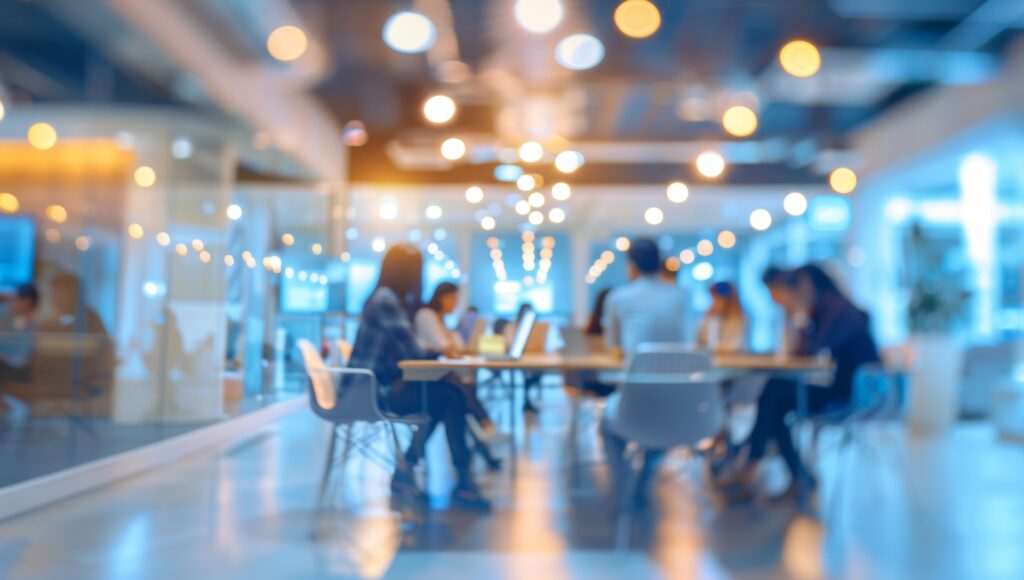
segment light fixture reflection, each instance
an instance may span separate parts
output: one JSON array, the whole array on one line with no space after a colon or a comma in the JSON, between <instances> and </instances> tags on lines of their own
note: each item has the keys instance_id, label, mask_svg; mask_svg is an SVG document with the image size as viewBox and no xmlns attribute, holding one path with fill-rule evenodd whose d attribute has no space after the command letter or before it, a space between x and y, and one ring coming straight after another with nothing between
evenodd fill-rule
<instances>
[{"instance_id":1,"label":"light fixture reflection","mask_svg":"<svg viewBox=\"0 0 1024 580\"><path fill-rule=\"evenodd\" d=\"M806 40L794 40L783 46L779 53L779 61L784 71L793 76L800 78L810 77L817 73L821 65L821 56L816 46Z\"/></svg>"},{"instance_id":2,"label":"light fixture reflection","mask_svg":"<svg viewBox=\"0 0 1024 580\"><path fill-rule=\"evenodd\" d=\"M551 194L552 198L558 201L566 201L570 199L572 191L569 185L565 183L560 182L554 184L551 189Z\"/></svg>"},{"instance_id":3,"label":"light fixture reflection","mask_svg":"<svg viewBox=\"0 0 1024 580\"><path fill-rule=\"evenodd\" d=\"M696 160L696 166L699 173L708 178L715 178L721 176L725 169L725 161L720 153L713 151L705 151L698 156Z\"/></svg>"},{"instance_id":4,"label":"light fixture reflection","mask_svg":"<svg viewBox=\"0 0 1024 580\"><path fill-rule=\"evenodd\" d=\"M646 210L644 214L644 218L647 223L651 225L658 225L662 223L664 218L663 211L659 208L655 207L651 207Z\"/></svg>"},{"instance_id":5,"label":"light fixture reflection","mask_svg":"<svg viewBox=\"0 0 1024 580\"><path fill-rule=\"evenodd\" d=\"M604 46L598 38L588 34L573 34L560 41L555 50L555 59L563 67L572 70L586 70L595 67L603 60L605 53Z\"/></svg>"},{"instance_id":6,"label":"light fixture reflection","mask_svg":"<svg viewBox=\"0 0 1024 580\"><path fill-rule=\"evenodd\" d=\"M669 184L666 190L666 195L671 202L679 204L684 202L688 199L689 193L688 187L683 182L674 182Z\"/></svg>"},{"instance_id":7,"label":"light fixture reflection","mask_svg":"<svg viewBox=\"0 0 1024 580\"><path fill-rule=\"evenodd\" d=\"M467 149L466 144L460 138L449 138L444 141L441 146L441 153L444 158L451 161L459 160L465 156Z\"/></svg>"},{"instance_id":8,"label":"light fixture reflection","mask_svg":"<svg viewBox=\"0 0 1024 580\"><path fill-rule=\"evenodd\" d=\"M808 206L808 202L805 196L799 192L791 192L784 197L783 206L786 213L792 216L798 216L803 215L806 211Z\"/></svg>"},{"instance_id":9,"label":"light fixture reflection","mask_svg":"<svg viewBox=\"0 0 1024 580\"><path fill-rule=\"evenodd\" d=\"M467 189L465 193L465 197L468 202L472 204L477 204L483 201L484 195L482 188L476 186L472 186Z\"/></svg>"},{"instance_id":10,"label":"light fixture reflection","mask_svg":"<svg viewBox=\"0 0 1024 580\"><path fill-rule=\"evenodd\" d=\"M771 226L772 220L771 214L765 209L755 209L751 214L749 220L751 227L758 231L762 231L766 230Z\"/></svg>"},{"instance_id":11,"label":"light fixture reflection","mask_svg":"<svg viewBox=\"0 0 1024 580\"><path fill-rule=\"evenodd\" d=\"M524 143L520 146L518 151L519 157L523 162L530 163L535 163L543 157L544 151L543 146L539 143L535 141L529 141Z\"/></svg>"},{"instance_id":12,"label":"light fixture reflection","mask_svg":"<svg viewBox=\"0 0 1024 580\"><path fill-rule=\"evenodd\" d=\"M832 171L829 178L829 182L832 189L836 192L842 194L849 194L856 188L857 182L857 178L856 174L852 169L845 167L839 167Z\"/></svg>"},{"instance_id":13,"label":"light fixture reflection","mask_svg":"<svg viewBox=\"0 0 1024 580\"><path fill-rule=\"evenodd\" d=\"M654 34L661 25L661 16L657 7L648 0L625 0L616 9L614 13L614 21L618 29L625 35L632 38L645 38Z\"/></svg>"},{"instance_id":14,"label":"light fixture reflection","mask_svg":"<svg viewBox=\"0 0 1024 580\"><path fill-rule=\"evenodd\" d=\"M562 19L564 10L560 0L516 0L514 7L515 18L526 31L537 34L541 34L549 32L559 25Z\"/></svg>"},{"instance_id":15,"label":"light fixture reflection","mask_svg":"<svg viewBox=\"0 0 1024 580\"><path fill-rule=\"evenodd\" d=\"M722 118L722 125L726 132L736 137L746 137L752 135L756 130L758 126L758 120L756 115L753 110L745 106L733 106L726 110Z\"/></svg>"},{"instance_id":16,"label":"light fixture reflection","mask_svg":"<svg viewBox=\"0 0 1024 580\"><path fill-rule=\"evenodd\" d=\"M583 155L577 151L567 150L559 153L555 159L555 166L558 171L568 174L577 171L585 162Z\"/></svg>"},{"instance_id":17,"label":"light fixture reflection","mask_svg":"<svg viewBox=\"0 0 1024 580\"><path fill-rule=\"evenodd\" d=\"M388 47L398 52L408 54L420 53L430 49L436 41L436 29L432 21L422 14L411 11L402 11L393 15L386 20L382 32L382 38Z\"/></svg>"},{"instance_id":18,"label":"light fixture reflection","mask_svg":"<svg viewBox=\"0 0 1024 580\"><path fill-rule=\"evenodd\" d=\"M456 113L457 109L456 104L452 98L446 95L435 95L426 100L423 106L423 114L428 121L435 124L443 124L452 120Z\"/></svg>"}]
</instances>

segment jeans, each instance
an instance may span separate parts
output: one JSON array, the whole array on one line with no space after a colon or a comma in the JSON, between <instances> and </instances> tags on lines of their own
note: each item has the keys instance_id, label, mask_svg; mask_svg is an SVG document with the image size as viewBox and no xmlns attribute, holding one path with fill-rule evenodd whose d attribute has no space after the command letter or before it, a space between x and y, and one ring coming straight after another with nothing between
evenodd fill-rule
<instances>
[{"instance_id":1,"label":"jeans","mask_svg":"<svg viewBox=\"0 0 1024 580\"><path fill-rule=\"evenodd\" d=\"M467 412L466 397L458 386L448 382L417 382L402 384L393 388L387 398L387 406L394 414L407 415L423 411L424 400L429 421L426 426L416 431L412 443L406 453L406 460L411 465L415 465L423 457L426 443L440 422L444 423L448 445L457 475L459 484L470 484L470 454L466 441L466 427L465 416Z\"/></svg>"},{"instance_id":2,"label":"jeans","mask_svg":"<svg viewBox=\"0 0 1024 580\"><path fill-rule=\"evenodd\" d=\"M794 381L782 379L771 379L765 386L759 398L756 422L747 440L749 447L749 459L754 462L764 457L768 443L774 441L790 473L795 478L809 475L795 447L789 426L785 422L786 415L797 408L798 385ZM832 404L839 405L845 403L828 389L819 389L809 388L807 395L808 411L812 413L820 411Z\"/></svg>"}]
</instances>

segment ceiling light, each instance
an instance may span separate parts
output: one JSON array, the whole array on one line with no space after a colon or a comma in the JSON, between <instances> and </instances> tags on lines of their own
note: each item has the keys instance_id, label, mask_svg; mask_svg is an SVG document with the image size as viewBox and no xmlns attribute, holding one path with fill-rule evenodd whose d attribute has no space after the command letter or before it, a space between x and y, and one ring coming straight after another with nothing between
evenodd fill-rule
<instances>
[{"instance_id":1,"label":"ceiling light","mask_svg":"<svg viewBox=\"0 0 1024 580\"><path fill-rule=\"evenodd\" d=\"M378 253L382 253L386 248L386 240L382 237L377 236L373 239L371 243L371 248L374 252Z\"/></svg>"},{"instance_id":2,"label":"ceiling light","mask_svg":"<svg viewBox=\"0 0 1024 580\"><path fill-rule=\"evenodd\" d=\"M692 272L693 278L698 281L706 281L711 279L714 274L714 267L709 262L701 262L693 267Z\"/></svg>"},{"instance_id":3,"label":"ceiling light","mask_svg":"<svg viewBox=\"0 0 1024 580\"><path fill-rule=\"evenodd\" d=\"M558 201L567 201L571 196L571 189L569 185L565 183L560 182L554 184L551 189L552 198Z\"/></svg>"},{"instance_id":4,"label":"ceiling light","mask_svg":"<svg viewBox=\"0 0 1024 580\"><path fill-rule=\"evenodd\" d=\"M467 148L464 142L458 138L449 138L444 141L441 146L441 154L445 159L453 161L460 159L465 156Z\"/></svg>"},{"instance_id":5,"label":"ceiling light","mask_svg":"<svg viewBox=\"0 0 1024 580\"><path fill-rule=\"evenodd\" d=\"M47 218L54 223L61 224L66 222L68 218L68 212L62 205L49 205L46 209L45 213Z\"/></svg>"},{"instance_id":6,"label":"ceiling light","mask_svg":"<svg viewBox=\"0 0 1024 580\"><path fill-rule=\"evenodd\" d=\"M829 182L832 189L838 193L843 194L849 194L856 188L857 182L857 177L854 171L846 167L839 167L832 171L829 178Z\"/></svg>"},{"instance_id":7,"label":"ceiling light","mask_svg":"<svg viewBox=\"0 0 1024 580\"><path fill-rule=\"evenodd\" d=\"M713 178L720 176L724 172L725 166L725 161L720 153L713 151L705 151L698 156L696 160L697 171L706 177Z\"/></svg>"},{"instance_id":8,"label":"ceiling light","mask_svg":"<svg viewBox=\"0 0 1024 580\"><path fill-rule=\"evenodd\" d=\"M559 224L564 222L566 218L566 212L561 208L556 207L551 209L548 214L548 219L553 223Z\"/></svg>"},{"instance_id":9,"label":"ceiling light","mask_svg":"<svg viewBox=\"0 0 1024 580\"><path fill-rule=\"evenodd\" d=\"M719 246L725 249L729 249L735 246L736 242L736 236L732 231L724 230L719 233L717 237L717 241Z\"/></svg>"},{"instance_id":10,"label":"ceiling light","mask_svg":"<svg viewBox=\"0 0 1024 580\"><path fill-rule=\"evenodd\" d=\"M378 212L381 219L388 220L392 220L397 217L398 213L398 207L395 203L391 202L384 202L379 208Z\"/></svg>"},{"instance_id":11,"label":"ceiling light","mask_svg":"<svg viewBox=\"0 0 1024 580\"><path fill-rule=\"evenodd\" d=\"M467 201L472 204L477 204L483 201L484 195L483 189L477 186L472 186L466 189L465 197Z\"/></svg>"},{"instance_id":12,"label":"ceiling light","mask_svg":"<svg viewBox=\"0 0 1024 580\"><path fill-rule=\"evenodd\" d=\"M2 121L5 115L5 106L2 100L0 100L0 121Z\"/></svg>"},{"instance_id":13,"label":"ceiling light","mask_svg":"<svg viewBox=\"0 0 1024 580\"><path fill-rule=\"evenodd\" d=\"M695 261L696 257L695 253L689 249L685 249L680 252L679 257L680 261L684 264L691 264Z\"/></svg>"},{"instance_id":14,"label":"ceiling light","mask_svg":"<svg viewBox=\"0 0 1024 580\"><path fill-rule=\"evenodd\" d=\"M546 201L545 196L540 192L532 192L528 197L528 201L530 206L536 208L542 207Z\"/></svg>"},{"instance_id":15,"label":"ceiling light","mask_svg":"<svg viewBox=\"0 0 1024 580\"><path fill-rule=\"evenodd\" d=\"M630 249L631 245L629 238L624 236L619 236L615 241L615 248L621 252L626 252Z\"/></svg>"},{"instance_id":16,"label":"ceiling light","mask_svg":"<svg viewBox=\"0 0 1024 580\"><path fill-rule=\"evenodd\" d=\"M282 243L286 246L291 246L294 244L295 240L294 236L290 233L286 233L282 235Z\"/></svg>"},{"instance_id":17,"label":"ceiling light","mask_svg":"<svg viewBox=\"0 0 1024 580\"><path fill-rule=\"evenodd\" d=\"M614 21L619 30L625 35L632 38L647 38L657 31L661 23L661 16L657 7L648 0L625 0L616 9L614 13Z\"/></svg>"},{"instance_id":18,"label":"ceiling light","mask_svg":"<svg viewBox=\"0 0 1024 580\"><path fill-rule=\"evenodd\" d=\"M811 43L804 40L795 40L788 43L780 50L779 57L780 64L787 73L793 76L802 78L811 76L819 71L821 64L821 55L817 48Z\"/></svg>"},{"instance_id":19,"label":"ceiling light","mask_svg":"<svg viewBox=\"0 0 1024 580\"><path fill-rule=\"evenodd\" d=\"M401 11L388 18L383 27L382 36L385 43L389 48L398 52L407 54L420 53L430 49L434 45L436 38L436 29L431 20L422 14L411 11Z\"/></svg>"},{"instance_id":20,"label":"ceiling light","mask_svg":"<svg viewBox=\"0 0 1024 580\"><path fill-rule=\"evenodd\" d=\"M438 205L431 205L426 208L425 213L425 217L430 220L437 220L441 218L443 214L443 209Z\"/></svg>"},{"instance_id":21,"label":"ceiling light","mask_svg":"<svg viewBox=\"0 0 1024 580\"><path fill-rule=\"evenodd\" d=\"M585 162L583 155L577 151L567 150L559 153L555 159L555 166L558 171L568 174L577 171Z\"/></svg>"},{"instance_id":22,"label":"ceiling light","mask_svg":"<svg viewBox=\"0 0 1024 580\"><path fill-rule=\"evenodd\" d=\"M688 187L683 182L674 182L669 184L666 191L667 196L670 201L674 203L683 203L688 199L689 193Z\"/></svg>"},{"instance_id":23,"label":"ceiling light","mask_svg":"<svg viewBox=\"0 0 1024 580\"><path fill-rule=\"evenodd\" d=\"M644 218L647 223L651 225L658 225L662 223L664 218L664 215L661 209L656 207L651 207L646 210L644 214Z\"/></svg>"},{"instance_id":24,"label":"ceiling light","mask_svg":"<svg viewBox=\"0 0 1024 580\"><path fill-rule=\"evenodd\" d=\"M20 207L20 203L17 197L13 194L6 192L0 193L0 211L3 211L7 213L14 213L18 211Z\"/></svg>"},{"instance_id":25,"label":"ceiling light","mask_svg":"<svg viewBox=\"0 0 1024 580\"><path fill-rule=\"evenodd\" d=\"M536 226L541 225L544 221L544 214L539 211L534 211L529 214L528 220L531 224Z\"/></svg>"},{"instance_id":26,"label":"ceiling light","mask_svg":"<svg viewBox=\"0 0 1024 580\"><path fill-rule=\"evenodd\" d=\"M496 226L496 220L491 216L485 216L480 223L483 230L489 231L494 230Z\"/></svg>"},{"instance_id":27,"label":"ceiling light","mask_svg":"<svg viewBox=\"0 0 1024 580\"><path fill-rule=\"evenodd\" d=\"M267 49L271 56L280 61L287 62L296 60L304 54L308 46L308 40L306 35L303 30L296 26L290 25L285 25L274 29L269 35L267 41Z\"/></svg>"},{"instance_id":28,"label":"ceiling light","mask_svg":"<svg viewBox=\"0 0 1024 580\"><path fill-rule=\"evenodd\" d=\"M560 0L517 0L514 7L515 18L524 29L531 33L540 34L546 33L554 29L561 21L563 17L563 8Z\"/></svg>"},{"instance_id":29,"label":"ceiling light","mask_svg":"<svg viewBox=\"0 0 1024 580\"><path fill-rule=\"evenodd\" d=\"M237 204L230 204L226 209L226 215L230 220L235 221L239 220L243 216L243 211L241 207Z\"/></svg>"},{"instance_id":30,"label":"ceiling light","mask_svg":"<svg viewBox=\"0 0 1024 580\"><path fill-rule=\"evenodd\" d=\"M515 206L515 210L518 215L525 215L529 214L532 208L530 204L527 200L523 199L516 202Z\"/></svg>"},{"instance_id":31,"label":"ceiling light","mask_svg":"<svg viewBox=\"0 0 1024 580\"><path fill-rule=\"evenodd\" d=\"M516 181L517 188L524 192L530 191L536 188L537 183L535 177L529 174L525 174L520 176Z\"/></svg>"},{"instance_id":32,"label":"ceiling light","mask_svg":"<svg viewBox=\"0 0 1024 580\"><path fill-rule=\"evenodd\" d=\"M808 205L807 199L802 193L796 192L791 192L784 197L783 204L786 213L793 216L798 216L802 215L806 212Z\"/></svg>"},{"instance_id":33,"label":"ceiling light","mask_svg":"<svg viewBox=\"0 0 1024 580\"><path fill-rule=\"evenodd\" d=\"M39 150L48 150L52 148L56 145L58 139L58 135L54 127L47 123L35 123L27 130L27 137L30 144L35 148Z\"/></svg>"},{"instance_id":34,"label":"ceiling light","mask_svg":"<svg viewBox=\"0 0 1024 580\"><path fill-rule=\"evenodd\" d=\"M535 141L529 141L524 143L520 146L518 151L519 157L523 162L530 163L534 163L542 159L544 152L543 146L539 143Z\"/></svg>"},{"instance_id":35,"label":"ceiling light","mask_svg":"<svg viewBox=\"0 0 1024 580\"><path fill-rule=\"evenodd\" d=\"M713 253L714 247L711 241L706 239L701 239L698 243L696 247L698 254L702 256L708 256Z\"/></svg>"},{"instance_id":36,"label":"ceiling light","mask_svg":"<svg viewBox=\"0 0 1024 580\"><path fill-rule=\"evenodd\" d=\"M572 70L586 70L595 67L603 60L605 53L604 47L600 40L590 34L573 34L561 40L555 48L555 60L563 67Z\"/></svg>"},{"instance_id":37,"label":"ceiling light","mask_svg":"<svg viewBox=\"0 0 1024 580\"><path fill-rule=\"evenodd\" d=\"M452 98L446 95L436 95L431 97L424 103L423 110L423 114L428 121L435 124L441 124L449 122L455 115L457 108L456 104Z\"/></svg>"},{"instance_id":38,"label":"ceiling light","mask_svg":"<svg viewBox=\"0 0 1024 580\"><path fill-rule=\"evenodd\" d=\"M726 132L736 137L745 137L749 136L755 132L758 126L758 120L756 115L753 110L745 106L733 106L726 110L722 118L722 125Z\"/></svg>"},{"instance_id":39,"label":"ceiling light","mask_svg":"<svg viewBox=\"0 0 1024 580\"><path fill-rule=\"evenodd\" d=\"M750 214L749 223L755 230L762 231L766 230L771 226L772 220L771 214L765 209L756 209Z\"/></svg>"}]
</instances>

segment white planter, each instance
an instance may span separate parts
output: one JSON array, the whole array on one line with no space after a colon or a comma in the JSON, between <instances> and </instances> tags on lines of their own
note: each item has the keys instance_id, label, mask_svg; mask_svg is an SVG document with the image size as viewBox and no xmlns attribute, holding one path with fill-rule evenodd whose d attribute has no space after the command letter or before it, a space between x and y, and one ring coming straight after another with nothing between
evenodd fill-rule
<instances>
[{"instance_id":1,"label":"white planter","mask_svg":"<svg viewBox=\"0 0 1024 580\"><path fill-rule=\"evenodd\" d=\"M943 334L916 334L910 340L913 357L910 369L908 420L911 434L920 437L937 437L945 435L954 425L958 417L959 390L962 362L962 349L953 337Z\"/></svg>"}]
</instances>

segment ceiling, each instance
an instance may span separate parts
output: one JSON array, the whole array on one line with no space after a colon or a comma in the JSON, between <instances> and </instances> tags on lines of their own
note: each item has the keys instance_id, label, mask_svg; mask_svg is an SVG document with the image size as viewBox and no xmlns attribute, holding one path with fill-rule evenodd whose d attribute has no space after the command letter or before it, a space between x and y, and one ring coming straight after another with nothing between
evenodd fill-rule
<instances>
[{"instance_id":1,"label":"ceiling","mask_svg":"<svg viewBox=\"0 0 1024 580\"><path fill-rule=\"evenodd\" d=\"M493 170L502 151L533 137L552 146L598 152L572 178L573 184L661 184L674 179L700 182L691 165L692 153L708 147L722 149L731 163L720 185L822 184L829 160L847 160L850 133L909 96L934 85L982 83L996 70L1008 46L1024 26L1024 3L1017 0L655 0L664 23L652 37L636 41L618 33L611 18L619 0L564 0L566 19L551 33L539 36L523 32L512 16L514 0L182 0L178 2L240 66L258 66L286 74L293 67L300 79L295 89L311 93L339 126L356 119L366 124L370 137L368 144L351 150L348 174L353 182L401 184L494 183ZM189 75L104 7L119 2L83 3L78 0L19 0L0 3L0 83L16 101L169 103L212 109L216 101ZM438 26L440 42L427 54L403 55L386 48L380 35L387 17L411 5L430 16ZM603 40L605 61L590 71L564 71L553 59L554 45L567 34L586 31ZM272 60L264 48L266 34L278 25L296 20L310 34L314 50L290 66ZM775 60L780 46L792 38L806 38L821 47L824 65L816 77L798 80L783 73ZM740 99L759 110L759 130L745 141L729 137L716 121L722 109ZM461 107L455 122L442 128L428 126L419 113L424 98L438 91L452 95ZM439 157L439 142L456 134L470 144L473 162L446 163ZM553 182L557 175L547 162L529 169ZM693 102L704 102L695 116Z\"/></svg>"}]
</instances>

